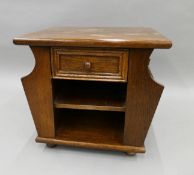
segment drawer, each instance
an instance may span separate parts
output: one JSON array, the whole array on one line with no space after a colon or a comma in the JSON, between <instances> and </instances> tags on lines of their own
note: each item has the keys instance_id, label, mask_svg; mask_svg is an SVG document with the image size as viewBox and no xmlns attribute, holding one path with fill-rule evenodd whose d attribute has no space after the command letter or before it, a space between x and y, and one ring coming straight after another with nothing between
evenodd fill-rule
<instances>
[{"instance_id":1,"label":"drawer","mask_svg":"<svg viewBox=\"0 0 194 175\"><path fill-rule=\"evenodd\" d=\"M69 79L84 80L90 80L109 81L127 82L128 58L128 50L114 49L106 50L108 49L71 49L62 47L58 48L55 47L51 49L51 52L52 74L53 78Z\"/></svg>"}]
</instances>

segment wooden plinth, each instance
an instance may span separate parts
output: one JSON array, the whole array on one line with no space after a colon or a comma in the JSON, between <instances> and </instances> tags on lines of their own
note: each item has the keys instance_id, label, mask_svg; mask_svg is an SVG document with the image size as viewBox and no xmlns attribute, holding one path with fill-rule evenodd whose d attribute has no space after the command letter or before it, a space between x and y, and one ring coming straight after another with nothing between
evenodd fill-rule
<instances>
[{"instance_id":1,"label":"wooden plinth","mask_svg":"<svg viewBox=\"0 0 194 175\"><path fill-rule=\"evenodd\" d=\"M118 151L126 152L130 154L131 153L145 153L145 148L144 146L140 147L131 146L121 145L113 145L107 144L95 143L79 142L73 141L69 141L57 139L47 138L37 137L36 140L36 142L41 143L45 143L52 144L69 146L76 147L86 148L95 149L109 150Z\"/></svg>"}]
</instances>

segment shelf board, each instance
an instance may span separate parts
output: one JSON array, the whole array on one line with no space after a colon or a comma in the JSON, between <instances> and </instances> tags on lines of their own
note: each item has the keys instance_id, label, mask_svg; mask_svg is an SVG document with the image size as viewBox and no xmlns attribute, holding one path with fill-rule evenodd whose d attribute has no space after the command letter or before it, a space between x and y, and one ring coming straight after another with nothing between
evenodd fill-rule
<instances>
[{"instance_id":1,"label":"shelf board","mask_svg":"<svg viewBox=\"0 0 194 175\"><path fill-rule=\"evenodd\" d=\"M55 108L59 108L76 109L93 110L110 111L125 111L125 106L121 101L117 101L101 99L99 98L100 99L95 98L91 99L87 98L82 98L79 96L76 97L59 96L55 98L54 104Z\"/></svg>"}]
</instances>

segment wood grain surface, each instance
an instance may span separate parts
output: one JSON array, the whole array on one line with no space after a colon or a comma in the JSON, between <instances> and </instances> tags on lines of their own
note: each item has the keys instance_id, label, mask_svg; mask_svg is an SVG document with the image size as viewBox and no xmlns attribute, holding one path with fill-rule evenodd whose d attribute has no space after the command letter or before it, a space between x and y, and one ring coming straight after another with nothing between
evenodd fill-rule
<instances>
[{"instance_id":1,"label":"wood grain surface","mask_svg":"<svg viewBox=\"0 0 194 175\"><path fill-rule=\"evenodd\" d=\"M126 110L125 123L124 140L124 144L136 146L142 146L146 137L149 128L158 103L164 87L154 81L152 75L151 75L148 67L149 63L149 58L153 50L151 49L131 49L130 54L129 63L128 80L127 93Z\"/></svg>"},{"instance_id":2,"label":"wood grain surface","mask_svg":"<svg viewBox=\"0 0 194 175\"><path fill-rule=\"evenodd\" d=\"M158 32L153 29L149 28L137 27L56 27L32 33L19 36L19 37L14 38L14 43L17 44L29 45L44 46L73 46L94 47L117 47L130 48L128 47L137 48L170 48L172 44L171 41Z\"/></svg>"},{"instance_id":3,"label":"wood grain surface","mask_svg":"<svg viewBox=\"0 0 194 175\"><path fill-rule=\"evenodd\" d=\"M51 49L52 56L51 54L52 68L53 78L67 79L82 80L93 80L108 81L125 82L127 81L128 57L128 49L113 49L109 48L105 49L83 48L75 48L55 47Z\"/></svg>"},{"instance_id":4,"label":"wood grain surface","mask_svg":"<svg viewBox=\"0 0 194 175\"><path fill-rule=\"evenodd\" d=\"M35 124L38 134L38 136L42 137L46 137L49 138L54 137L54 123L53 108L52 89L51 80L50 49L49 47L31 47L33 53L35 58L35 66L32 72L28 75L22 78L22 82L29 105Z\"/></svg>"}]
</instances>

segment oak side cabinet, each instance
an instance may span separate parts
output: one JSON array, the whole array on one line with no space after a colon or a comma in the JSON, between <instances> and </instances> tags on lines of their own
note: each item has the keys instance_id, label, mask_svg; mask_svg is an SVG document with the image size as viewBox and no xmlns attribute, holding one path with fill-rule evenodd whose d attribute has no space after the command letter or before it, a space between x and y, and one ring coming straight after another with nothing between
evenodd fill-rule
<instances>
[{"instance_id":1,"label":"oak side cabinet","mask_svg":"<svg viewBox=\"0 0 194 175\"><path fill-rule=\"evenodd\" d=\"M38 135L36 139L37 142L45 143L50 146L59 145L75 146L79 147L121 151L133 154L145 152L144 141L163 90L163 86L155 82L148 67L150 55L155 48L170 48L172 44L170 40L151 28L121 28L63 27L58 27L23 35L13 39L15 44L24 45L29 45L34 55L36 63L32 72L28 75L22 78L22 82L36 128Z\"/></svg>"}]
</instances>

